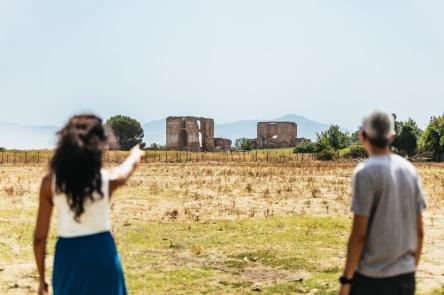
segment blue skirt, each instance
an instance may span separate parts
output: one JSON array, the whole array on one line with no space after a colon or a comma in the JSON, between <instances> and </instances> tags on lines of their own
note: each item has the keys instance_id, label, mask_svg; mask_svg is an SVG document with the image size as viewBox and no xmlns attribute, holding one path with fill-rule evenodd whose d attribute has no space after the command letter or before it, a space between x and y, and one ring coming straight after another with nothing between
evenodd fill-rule
<instances>
[{"instance_id":1,"label":"blue skirt","mask_svg":"<svg viewBox=\"0 0 444 295\"><path fill-rule=\"evenodd\" d=\"M113 238L110 232L105 232L92 235L70 238L58 238L54 261L53 276L52 280L54 295L80 294L83 295L93 294L126 295L127 293L122 269Z\"/></svg>"}]
</instances>

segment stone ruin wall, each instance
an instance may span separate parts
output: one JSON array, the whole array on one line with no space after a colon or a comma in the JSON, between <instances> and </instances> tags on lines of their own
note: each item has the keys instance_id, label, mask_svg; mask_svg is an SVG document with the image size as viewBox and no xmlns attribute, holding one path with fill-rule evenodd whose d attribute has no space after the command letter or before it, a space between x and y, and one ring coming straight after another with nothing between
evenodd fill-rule
<instances>
[{"instance_id":1,"label":"stone ruin wall","mask_svg":"<svg viewBox=\"0 0 444 295\"><path fill-rule=\"evenodd\" d=\"M166 144L168 149L179 149L196 150L200 150L199 133L199 125L195 119L190 117L168 117L166 125Z\"/></svg>"},{"instance_id":2,"label":"stone ruin wall","mask_svg":"<svg viewBox=\"0 0 444 295\"><path fill-rule=\"evenodd\" d=\"M259 122L257 125L257 135L256 144L257 148L281 148L292 147L296 145L297 131L297 124L294 122Z\"/></svg>"},{"instance_id":3,"label":"stone ruin wall","mask_svg":"<svg viewBox=\"0 0 444 295\"><path fill-rule=\"evenodd\" d=\"M183 117L168 117L166 124L166 145L167 149L177 150L200 151L210 151L223 150L227 151L231 150L232 142L230 139L214 137L215 130L214 125L214 120L209 118L185 116ZM279 148L294 147L297 143L297 124L293 122L259 122L257 125L257 138L250 141L254 148Z\"/></svg>"},{"instance_id":4,"label":"stone ruin wall","mask_svg":"<svg viewBox=\"0 0 444 295\"><path fill-rule=\"evenodd\" d=\"M222 138L213 138L214 146L215 150L222 150L227 151L231 150L232 142L230 139Z\"/></svg>"},{"instance_id":5,"label":"stone ruin wall","mask_svg":"<svg viewBox=\"0 0 444 295\"><path fill-rule=\"evenodd\" d=\"M223 138L214 138L214 120L209 118L184 116L186 117L168 117L166 121L166 145L167 149L177 150L200 151L231 150L231 140Z\"/></svg>"}]
</instances>

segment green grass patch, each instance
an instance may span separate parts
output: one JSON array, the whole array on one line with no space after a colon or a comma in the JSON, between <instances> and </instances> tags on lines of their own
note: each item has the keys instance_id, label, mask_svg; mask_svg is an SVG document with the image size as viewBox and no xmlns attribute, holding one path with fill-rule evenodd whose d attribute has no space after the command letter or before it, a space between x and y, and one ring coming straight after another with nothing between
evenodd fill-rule
<instances>
[{"instance_id":1,"label":"green grass patch","mask_svg":"<svg viewBox=\"0 0 444 295\"><path fill-rule=\"evenodd\" d=\"M303 217L291 217L277 218L252 219L237 221L224 221L193 223L181 223L177 222L165 223L152 222L144 224L140 223L118 229L116 239L126 273L130 294L158 293L211 294L218 293L253 294L260 290L266 294L279 293L285 294L300 290L308 290L315 287L323 290L337 284L336 280L343 262L339 260L333 265L325 265L325 261L331 261L340 253L345 251L345 244L350 224L349 218ZM309 279L296 281L291 280L277 284L246 275L245 269L254 269L266 267L268 272L291 274L303 271L309 274Z\"/></svg>"}]
</instances>

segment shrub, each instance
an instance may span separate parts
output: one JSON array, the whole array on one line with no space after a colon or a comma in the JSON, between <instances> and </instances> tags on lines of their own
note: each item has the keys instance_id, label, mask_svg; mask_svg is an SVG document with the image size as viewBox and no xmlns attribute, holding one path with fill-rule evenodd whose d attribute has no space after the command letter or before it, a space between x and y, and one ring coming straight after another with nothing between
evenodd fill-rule
<instances>
[{"instance_id":1,"label":"shrub","mask_svg":"<svg viewBox=\"0 0 444 295\"><path fill-rule=\"evenodd\" d=\"M0 147L0 152L2 152L6 151L6 148L2 147Z\"/></svg>"},{"instance_id":2,"label":"shrub","mask_svg":"<svg viewBox=\"0 0 444 295\"><path fill-rule=\"evenodd\" d=\"M326 150L330 150L330 149L334 150L334 149L331 145L329 140L328 139L324 137L325 138L319 138L317 142L316 143L316 151L319 152Z\"/></svg>"},{"instance_id":3,"label":"shrub","mask_svg":"<svg viewBox=\"0 0 444 295\"><path fill-rule=\"evenodd\" d=\"M363 146L359 144L354 144L356 145L352 145L346 149L343 155L343 157L356 159L365 158L368 156L366 151Z\"/></svg>"},{"instance_id":4,"label":"shrub","mask_svg":"<svg viewBox=\"0 0 444 295\"><path fill-rule=\"evenodd\" d=\"M326 148L324 149L318 153L317 153L316 157L318 160L327 161L333 160L335 156L335 152L334 149L330 148Z\"/></svg>"},{"instance_id":5,"label":"shrub","mask_svg":"<svg viewBox=\"0 0 444 295\"><path fill-rule=\"evenodd\" d=\"M252 144L250 140L248 140L241 145L241 149L244 151L251 151L252 149Z\"/></svg>"},{"instance_id":6,"label":"shrub","mask_svg":"<svg viewBox=\"0 0 444 295\"><path fill-rule=\"evenodd\" d=\"M306 142L307 143L302 143L298 145L294 148L293 153L316 153L318 150L318 146L316 143L312 143Z\"/></svg>"}]
</instances>

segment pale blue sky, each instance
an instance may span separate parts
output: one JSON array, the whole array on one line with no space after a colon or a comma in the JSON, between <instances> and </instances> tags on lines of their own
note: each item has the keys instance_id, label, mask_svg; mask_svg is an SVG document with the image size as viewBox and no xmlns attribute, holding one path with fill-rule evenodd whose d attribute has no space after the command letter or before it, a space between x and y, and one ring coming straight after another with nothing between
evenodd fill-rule
<instances>
[{"instance_id":1,"label":"pale blue sky","mask_svg":"<svg viewBox=\"0 0 444 295\"><path fill-rule=\"evenodd\" d=\"M290 113L301 114L318 121L336 123L349 128L358 126L363 115L373 109L385 109L397 113L402 118L413 117L423 126L430 116L444 112L444 1L389 1L385 0L359 1L236 0L120 1L0 0L0 120L30 124L61 124L73 113L86 110L93 111L105 117L119 113L130 115L144 122L172 115L202 115L215 118L219 123L238 119L271 118Z\"/></svg>"}]
</instances>

